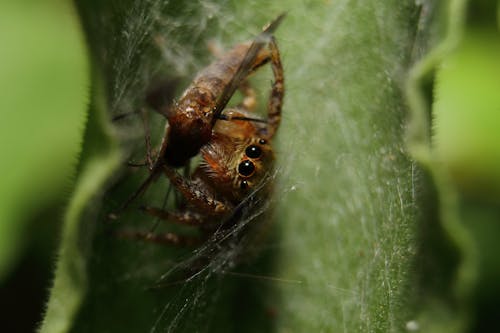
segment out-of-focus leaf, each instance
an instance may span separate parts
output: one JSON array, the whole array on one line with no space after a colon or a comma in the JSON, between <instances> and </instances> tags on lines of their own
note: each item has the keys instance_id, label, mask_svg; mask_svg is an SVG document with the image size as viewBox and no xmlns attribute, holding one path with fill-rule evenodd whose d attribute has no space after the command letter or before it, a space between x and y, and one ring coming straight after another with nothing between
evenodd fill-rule
<instances>
[{"instance_id":1,"label":"out-of-focus leaf","mask_svg":"<svg viewBox=\"0 0 500 333\"><path fill-rule=\"evenodd\" d=\"M0 5L0 92L0 149L3 157L0 169L0 281L9 273L27 243L39 236L37 230L54 228L58 215L53 221L40 218L40 211L48 205L61 204L69 192L78 158L85 121L89 85L87 56L77 16L69 1L3 1ZM36 223L36 227L29 225L30 220Z\"/></svg>"},{"instance_id":2,"label":"out-of-focus leaf","mask_svg":"<svg viewBox=\"0 0 500 333\"><path fill-rule=\"evenodd\" d=\"M94 87L97 91L93 95L82 154L82 161L79 167L79 173L76 187L64 219L64 227L62 231L62 243L60 247L55 276L44 320L40 332L67 332L72 326L87 291L88 281L88 261L91 254L92 243L101 205L104 184L113 176L113 172L121 161L116 145L111 137L109 127L104 126L107 122L103 100L99 92L98 79L94 78Z\"/></svg>"},{"instance_id":3,"label":"out-of-focus leaf","mask_svg":"<svg viewBox=\"0 0 500 333\"><path fill-rule=\"evenodd\" d=\"M497 1L448 1L441 4L440 21L446 23L442 40L434 49L413 71L408 90L413 120L410 124L410 145L413 156L426 167L435 185L437 195L436 224L430 230L438 231L435 235L427 238L423 245L428 248L426 259L430 263L429 273L433 274L434 285L428 283L423 290L420 320L421 328L427 332L457 332L467 330L480 332L489 330L496 325L497 301L500 293L497 282L500 277L498 257L492 253L498 253L498 246L493 235L498 235L500 211L498 205L500 156L498 147L499 133L495 124L499 123L500 95L498 91L498 78L500 74L500 36L498 28L499 5ZM429 131L432 127L432 142L428 141Z\"/></svg>"},{"instance_id":4,"label":"out-of-focus leaf","mask_svg":"<svg viewBox=\"0 0 500 333\"><path fill-rule=\"evenodd\" d=\"M288 15L276 34L285 66L286 98L277 147L279 185L271 201L277 205L273 219L274 233L261 246L264 252L256 263L218 269L215 262L204 273L190 280L180 277L156 287L155 282L176 263L193 256L192 251L118 239L108 232L131 227L148 231L152 226L151 219L133 209L127 210L113 226L105 218L134 190L147 171L111 171L116 164L116 152L109 150L109 139L96 140L92 135L109 126L100 112L89 125L84 156L93 167L83 167L79 188L68 213L57 275L43 329L47 332L88 331L128 332L199 331L238 332L287 331L311 332L324 331L400 331L418 326L420 273L417 269L418 223L427 212L418 213L421 199L427 194L421 174L405 153L405 121L407 115L403 92L407 71L415 54L423 51L417 37L431 35L424 23L432 18L432 7L426 2L419 6L412 2L390 1L345 1L305 2L290 0L282 3L207 1L190 3L154 1L113 3L81 2L79 6L93 52L95 69L104 75L104 89L94 91L107 97L106 109L110 116L140 108L148 83L158 74L183 77L178 93L210 58L204 44L211 37L228 46L248 39L259 32L261 26L287 9ZM114 133L128 153L142 144L140 119L132 117L113 125L118 129ZM111 172L125 175L103 199L102 205L97 204L96 194ZM167 184L161 180L139 203L160 204ZM265 105L269 85L267 79L257 78L261 104ZM156 127L164 126L161 117L152 117L151 124ZM61 306L67 294L69 306ZM103 142L107 149L96 150Z\"/></svg>"}]
</instances>

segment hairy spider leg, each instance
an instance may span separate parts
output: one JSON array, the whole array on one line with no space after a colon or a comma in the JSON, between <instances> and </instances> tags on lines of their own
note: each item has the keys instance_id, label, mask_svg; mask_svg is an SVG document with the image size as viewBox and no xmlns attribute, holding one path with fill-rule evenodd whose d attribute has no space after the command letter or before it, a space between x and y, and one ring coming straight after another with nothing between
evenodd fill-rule
<instances>
[{"instance_id":1,"label":"hairy spider leg","mask_svg":"<svg viewBox=\"0 0 500 333\"><path fill-rule=\"evenodd\" d=\"M228 121L235 120L244 120L262 122L267 122L268 125L264 131L263 135L268 140L272 138L280 124L281 118L281 113L284 95L284 72L278 47L274 36L271 35L269 45L269 53L260 58L256 58L255 64L252 68L250 74L254 72L260 67L270 61L274 78L271 91L268 102L267 113L267 121L255 118L237 116L236 114L221 114L220 119ZM256 102L255 97L255 92L246 79L241 85L239 89L240 89L244 95L243 101L237 106L247 111L254 111Z\"/></svg>"},{"instance_id":2,"label":"hairy spider leg","mask_svg":"<svg viewBox=\"0 0 500 333\"><path fill-rule=\"evenodd\" d=\"M179 246L191 247L199 245L201 243L201 239L196 237L179 235L174 233L168 232L159 234L159 233L150 232L134 231L130 231L122 230L117 233L117 237L129 239L138 240L160 244L163 244Z\"/></svg>"},{"instance_id":3,"label":"hairy spider leg","mask_svg":"<svg viewBox=\"0 0 500 333\"><path fill-rule=\"evenodd\" d=\"M284 72L278 47L274 36L271 37L270 45L271 65L273 73L275 79L273 83L268 103L268 125L266 129L266 139L271 139L276 132L280 124L282 107L284 95Z\"/></svg>"},{"instance_id":4,"label":"hairy spider leg","mask_svg":"<svg viewBox=\"0 0 500 333\"><path fill-rule=\"evenodd\" d=\"M154 154L152 150L151 139L151 133L149 123L149 117L147 112L143 107L141 110L141 116L143 124L144 130L144 137L146 148L146 162L148 166L150 171L153 169L154 164L152 155Z\"/></svg>"},{"instance_id":5,"label":"hairy spider leg","mask_svg":"<svg viewBox=\"0 0 500 333\"><path fill-rule=\"evenodd\" d=\"M146 206L141 209L147 214L165 221L183 225L199 226L203 224L206 220L201 214L190 211L170 211L162 209Z\"/></svg>"},{"instance_id":6,"label":"hairy spider leg","mask_svg":"<svg viewBox=\"0 0 500 333\"><path fill-rule=\"evenodd\" d=\"M216 106L213 111L215 116L212 120L213 124L225 108L230 99L234 93L234 92L248 76L251 73L257 68L269 61L267 56L259 57L259 53L264 45L271 39L274 32L278 27L287 13L282 13L274 20L264 27L263 31L254 39L250 45L244 58L243 59L229 84L225 86L217 101Z\"/></svg>"},{"instance_id":7,"label":"hairy spider leg","mask_svg":"<svg viewBox=\"0 0 500 333\"><path fill-rule=\"evenodd\" d=\"M222 216L232 211L234 207L230 202L217 199L214 194L207 191L200 187L196 184L180 175L174 168L164 164L163 169L164 173L168 178L173 186L180 192L187 201L197 208L200 212L212 217L215 216Z\"/></svg>"},{"instance_id":8,"label":"hairy spider leg","mask_svg":"<svg viewBox=\"0 0 500 333\"><path fill-rule=\"evenodd\" d=\"M243 98L241 102L235 107L240 108L241 108L250 112L254 112L256 108L257 104L256 92L255 91L247 79L243 81L239 88L239 89L243 95Z\"/></svg>"},{"instance_id":9,"label":"hairy spider leg","mask_svg":"<svg viewBox=\"0 0 500 333\"><path fill-rule=\"evenodd\" d=\"M247 79L242 82L238 88L243 95L243 99L235 108L242 108L248 111L253 112L257 106L257 102L256 95L255 91ZM208 50L214 57L218 58L222 58L224 52L220 45L213 41L208 42ZM253 72L266 63L258 64L258 67L255 67L249 72Z\"/></svg>"},{"instance_id":10,"label":"hairy spider leg","mask_svg":"<svg viewBox=\"0 0 500 333\"><path fill-rule=\"evenodd\" d=\"M188 180L181 175L172 167L165 165L163 168L165 174L169 179L172 185L183 195L185 200L189 202L198 209L200 213L189 211L171 211L148 206L142 207L142 210L149 215L172 223L194 226L202 226L215 215L223 215L234 210L234 206L230 203L217 200L212 193L205 191L194 183ZM201 239L194 237L184 236L169 232L157 235L152 232L131 232L127 231L123 236L130 238L151 242L164 244L185 245L191 245L200 243Z\"/></svg>"}]
</instances>

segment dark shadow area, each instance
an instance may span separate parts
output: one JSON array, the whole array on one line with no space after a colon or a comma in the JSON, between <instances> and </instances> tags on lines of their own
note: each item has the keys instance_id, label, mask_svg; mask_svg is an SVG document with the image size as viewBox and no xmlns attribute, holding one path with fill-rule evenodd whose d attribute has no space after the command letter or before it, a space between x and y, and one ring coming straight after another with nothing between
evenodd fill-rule
<instances>
[{"instance_id":1,"label":"dark shadow area","mask_svg":"<svg viewBox=\"0 0 500 333\"><path fill-rule=\"evenodd\" d=\"M57 229L59 219L55 219L54 216L61 216L61 210L59 206L36 214L36 219L27 224L30 228L31 239L27 241L28 245L17 265L0 287L0 298L1 328L3 332L34 332L40 324L43 317L52 281L52 276L55 264L58 237L59 233Z\"/></svg>"}]
</instances>

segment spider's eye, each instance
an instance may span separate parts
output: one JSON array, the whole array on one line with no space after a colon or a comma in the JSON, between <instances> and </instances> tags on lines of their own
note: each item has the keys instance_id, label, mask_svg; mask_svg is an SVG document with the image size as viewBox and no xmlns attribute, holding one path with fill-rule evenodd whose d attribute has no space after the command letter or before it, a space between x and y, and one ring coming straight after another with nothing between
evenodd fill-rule
<instances>
[{"instance_id":1,"label":"spider's eye","mask_svg":"<svg viewBox=\"0 0 500 333\"><path fill-rule=\"evenodd\" d=\"M247 147L245 151L246 156L250 158L258 158L261 156L262 152L261 148L257 146L253 145L252 145L248 147Z\"/></svg>"},{"instance_id":2,"label":"spider's eye","mask_svg":"<svg viewBox=\"0 0 500 333\"><path fill-rule=\"evenodd\" d=\"M252 175L253 174L255 170L255 166L251 161L247 160L246 160L244 161L243 161L239 164L238 169L239 174L244 177L248 177Z\"/></svg>"},{"instance_id":3,"label":"spider's eye","mask_svg":"<svg viewBox=\"0 0 500 333\"><path fill-rule=\"evenodd\" d=\"M268 142L264 139L260 139L259 142L259 144L263 145L267 143Z\"/></svg>"},{"instance_id":4,"label":"spider's eye","mask_svg":"<svg viewBox=\"0 0 500 333\"><path fill-rule=\"evenodd\" d=\"M243 190L248 188L248 182L246 180L242 180L244 181L241 181L240 186L241 190L242 188Z\"/></svg>"}]
</instances>

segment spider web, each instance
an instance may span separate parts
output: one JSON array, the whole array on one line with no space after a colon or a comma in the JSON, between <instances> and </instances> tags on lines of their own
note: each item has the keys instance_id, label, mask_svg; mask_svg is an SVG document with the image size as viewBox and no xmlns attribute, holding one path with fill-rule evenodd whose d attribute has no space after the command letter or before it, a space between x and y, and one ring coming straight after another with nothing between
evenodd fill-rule
<instances>
[{"instance_id":1,"label":"spider web","mask_svg":"<svg viewBox=\"0 0 500 333\"><path fill-rule=\"evenodd\" d=\"M244 23L245 17L234 18L229 1L200 1L178 4L172 1L153 0L149 1L133 1L122 7L118 2L110 9L104 10L99 24L110 29L110 33L101 37L110 39L96 41L98 55L103 61L111 118L117 119L114 125L123 150L129 153L131 161L142 161L145 157L143 120L137 111L144 107L144 97L151 85L165 78L171 99L178 96L196 73L215 58L208 51L207 43L213 42L227 49L237 43L250 40L260 32L263 25L276 17L280 12L270 15L263 11L260 25ZM212 320L224 298L230 297L230 290L239 289L240 280L268 278L266 270L255 271L251 266L260 253L275 245L267 242L265 234L271 233L273 197L261 197L259 188L238 206L231 218L237 221L232 228L216 230L205 243L194 249L167 249L163 246L128 240L129 244L118 244L135 252L122 262L124 258L110 258L106 252L109 242L107 226L103 228L104 236L99 236L95 246L91 275L97 282L106 274L110 288L115 284L140 286L144 293L144 298L166 297L151 303L150 332L200 332L213 330ZM138 206L145 205L175 209L177 197L171 195L163 202L169 183L161 178L133 205L123 213L114 228L125 230L186 233L196 235L196 231L162 222L139 212ZM116 208L138 185L147 173L146 168L123 169L122 175L107 195L107 205L103 215ZM270 68L257 73L256 83L260 108L265 109L269 92ZM147 115L154 147L158 147L166 120L161 116L151 112ZM102 298L109 298L110 289L99 292L99 287L92 287L90 305ZM270 170L262 186L277 179L278 170ZM107 261L114 261L115 272L109 274L104 266ZM80 318L90 316L89 305ZM197 160L193 159L192 168L196 166Z\"/></svg>"},{"instance_id":2,"label":"spider web","mask_svg":"<svg viewBox=\"0 0 500 333\"><path fill-rule=\"evenodd\" d=\"M409 313L399 311L414 294L405 288L412 279L408 268L415 250L414 233L415 202L418 195L419 170L405 157L401 121L405 109L400 92L411 48L412 33L390 34L411 24L377 2L325 1L328 11L312 11L324 19L307 18L302 14L319 5L309 1L289 2L293 9L277 32L280 49L285 67L286 100L283 113L284 123L278 132L283 141L277 147L278 169L269 175L268 181L283 180L271 197L250 196L234 229L217 231L212 238L195 250L170 249L140 242L120 242L104 236L96 242L93 275L98 276L92 288L93 303L87 307L87 318L95 313L89 309L101 299L136 288L138 305L132 304L125 310L116 305L115 315L126 316L141 311L150 313L135 331L182 332L235 331L260 320L274 323L276 312L281 312L281 328L309 327L311 331L327 331L332 328L347 331L401 331L401 322L411 317ZM231 1L202 1L186 2L152 0L129 2L121 8L119 4L98 18L101 27L111 27L98 53L104 60L111 116L135 111L142 106L147 87L158 77L182 78L172 97L178 96L198 71L214 59L207 51L207 42L212 40L226 48L257 35L263 25L288 8L251 0L239 11ZM141 117L130 116L115 124L124 149L138 162L145 157ZM272 229L280 227L270 222L269 237L257 242L245 228L260 221L269 222L273 207L291 199L295 200L281 211L280 222L293 223L283 241ZM124 180L108 198L108 212L120 204L145 176L146 170L123 170ZM157 222L130 208L120 221L120 226L145 231ZM137 203L161 207L168 183L161 178ZM265 108L271 76L267 67L254 82L261 108ZM290 303L271 300L275 296L264 284L271 280L293 294ZM165 121L160 115L150 114L151 134L157 146ZM275 275L273 256L284 251L283 266L297 267ZM347 15L348 11L358 11L370 24L370 33L355 30L361 19ZM411 5L393 1L394 11L412 10ZM112 281L100 295L98 285L104 277ZM250 298L237 298L252 292L258 301L246 304ZM156 231L175 230L176 226L162 225ZM255 308L268 313L253 317ZM288 38L280 38L283 29L288 29ZM335 69L335 75L326 76L330 69ZM172 195L166 207L174 205ZM265 326L261 331L271 331L273 327ZM293 37L294 32L300 35L300 42ZM250 284L257 279L263 284Z\"/></svg>"}]
</instances>

